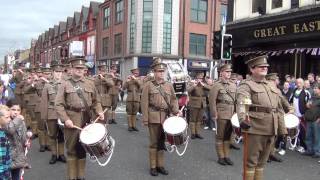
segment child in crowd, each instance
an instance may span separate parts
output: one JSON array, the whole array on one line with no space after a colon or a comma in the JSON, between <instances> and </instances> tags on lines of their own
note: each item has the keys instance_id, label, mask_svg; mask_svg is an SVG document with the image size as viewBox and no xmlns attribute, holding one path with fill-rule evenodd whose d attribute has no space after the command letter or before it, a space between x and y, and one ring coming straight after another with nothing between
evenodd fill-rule
<instances>
[{"instance_id":1,"label":"child in crowd","mask_svg":"<svg viewBox=\"0 0 320 180\"><path fill-rule=\"evenodd\" d=\"M11 165L12 161L10 151L10 145L6 132L5 128L8 123L9 123L10 119L10 112L8 107L4 105L0 105L0 179L3 180L10 180L11 178Z\"/></svg>"}]
</instances>

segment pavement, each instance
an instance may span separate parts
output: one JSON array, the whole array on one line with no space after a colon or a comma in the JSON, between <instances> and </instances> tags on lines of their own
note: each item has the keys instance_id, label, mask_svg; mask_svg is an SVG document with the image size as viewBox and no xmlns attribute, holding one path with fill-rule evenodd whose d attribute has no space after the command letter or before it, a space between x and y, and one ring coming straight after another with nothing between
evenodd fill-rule
<instances>
[{"instance_id":1,"label":"pavement","mask_svg":"<svg viewBox=\"0 0 320 180\"><path fill-rule=\"evenodd\" d=\"M126 119L125 106L122 105L117 108L117 125L110 125L108 129L116 142L115 152L109 164L104 167L100 167L97 163L93 162L87 161L86 172L86 179L89 180L148 180L152 179L171 180L242 180L242 151L231 150L231 159L235 162L235 166L221 166L216 163L217 158L214 146L214 132L209 130L203 130L202 133L205 139L201 140L191 140L188 148L184 156L180 157L175 153L165 153L165 166L169 172L168 176L159 175L158 177L150 177L149 172L148 145L149 141L147 128L141 126L141 120L137 121L139 132L128 132ZM268 164L265 170L265 180L320 180L320 164L314 159L300 155L298 152L287 150L286 156L281 156L285 162L279 163L273 162ZM32 169L26 171L24 180L63 180L66 176L66 165L60 162L53 165L49 165L49 161L51 156L50 152L40 153L37 138L32 144L32 148L28 155Z\"/></svg>"}]
</instances>

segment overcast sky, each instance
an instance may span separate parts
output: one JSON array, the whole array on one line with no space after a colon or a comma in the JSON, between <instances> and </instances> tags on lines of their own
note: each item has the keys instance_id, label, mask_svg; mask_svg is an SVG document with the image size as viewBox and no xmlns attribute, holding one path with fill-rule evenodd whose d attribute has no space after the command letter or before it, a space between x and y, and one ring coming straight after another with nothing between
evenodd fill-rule
<instances>
[{"instance_id":1,"label":"overcast sky","mask_svg":"<svg viewBox=\"0 0 320 180\"><path fill-rule=\"evenodd\" d=\"M73 16L73 12L77 11L81 12L81 6L84 5L88 7L90 3L90 0L1 0L0 11L0 21L1 25L0 32L0 64L7 53L15 50L20 48L24 49L30 47L30 43L32 38L37 38L39 34L52 27L60 21L66 21L68 16ZM104 0L94 0L100 2L104 2Z\"/></svg>"}]
</instances>

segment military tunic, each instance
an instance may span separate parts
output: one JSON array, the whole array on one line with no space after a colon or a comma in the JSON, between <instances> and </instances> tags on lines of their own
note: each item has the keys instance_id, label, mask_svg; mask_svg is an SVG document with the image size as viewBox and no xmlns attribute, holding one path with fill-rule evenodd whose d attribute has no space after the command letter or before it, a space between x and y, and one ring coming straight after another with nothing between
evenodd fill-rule
<instances>
[{"instance_id":1,"label":"military tunic","mask_svg":"<svg viewBox=\"0 0 320 180\"><path fill-rule=\"evenodd\" d=\"M111 109L111 106L112 102L110 94L108 93L110 90L114 85L114 83L112 79L107 77L102 78L102 80L98 75L94 80L95 85L98 92L99 97L100 96L102 108L104 109L106 108ZM107 120L107 118L109 117L105 116L105 120Z\"/></svg>"},{"instance_id":2,"label":"military tunic","mask_svg":"<svg viewBox=\"0 0 320 180\"><path fill-rule=\"evenodd\" d=\"M136 115L139 110L140 102L140 90L142 86L142 84L141 80L137 77L137 79L133 80L127 81L124 83L123 90L127 90L126 108L126 111L128 115Z\"/></svg>"},{"instance_id":3,"label":"military tunic","mask_svg":"<svg viewBox=\"0 0 320 180\"><path fill-rule=\"evenodd\" d=\"M209 102L211 113L213 118L216 118L217 123L216 146L218 157L221 158L229 157L229 153L230 141L232 131L232 127L230 119L235 112L235 105L236 85L228 80L221 80L216 82L213 87L210 91L209 98Z\"/></svg>"}]
</instances>

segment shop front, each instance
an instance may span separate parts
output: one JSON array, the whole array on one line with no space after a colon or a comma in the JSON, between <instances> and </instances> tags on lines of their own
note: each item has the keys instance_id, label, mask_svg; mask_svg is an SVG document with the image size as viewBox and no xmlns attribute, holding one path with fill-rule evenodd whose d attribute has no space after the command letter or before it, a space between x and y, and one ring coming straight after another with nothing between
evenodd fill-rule
<instances>
[{"instance_id":1,"label":"shop front","mask_svg":"<svg viewBox=\"0 0 320 180\"><path fill-rule=\"evenodd\" d=\"M233 69L238 73L244 75L249 72L244 62L253 57L261 55L268 55L269 57L270 68L269 72L275 72L279 73L280 78L284 78L287 73L296 77L306 77L309 72L320 74L320 7L311 7L313 8L301 9L275 15L268 15L253 19L239 22L238 21L227 23L227 33L232 34L233 36Z\"/></svg>"}]
</instances>

